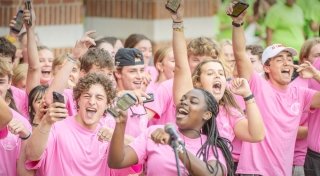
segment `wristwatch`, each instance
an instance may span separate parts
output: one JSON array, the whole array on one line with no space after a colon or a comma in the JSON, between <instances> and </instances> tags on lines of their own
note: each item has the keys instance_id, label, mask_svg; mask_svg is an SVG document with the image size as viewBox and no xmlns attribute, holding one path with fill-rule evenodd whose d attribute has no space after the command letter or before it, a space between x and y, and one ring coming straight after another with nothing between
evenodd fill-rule
<instances>
[{"instance_id":1,"label":"wristwatch","mask_svg":"<svg viewBox=\"0 0 320 176\"><path fill-rule=\"evenodd\" d=\"M233 21L232 20L232 25L235 27L239 27L243 25L244 23L243 22L239 23L237 23Z\"/></svg>"}]
</instances>

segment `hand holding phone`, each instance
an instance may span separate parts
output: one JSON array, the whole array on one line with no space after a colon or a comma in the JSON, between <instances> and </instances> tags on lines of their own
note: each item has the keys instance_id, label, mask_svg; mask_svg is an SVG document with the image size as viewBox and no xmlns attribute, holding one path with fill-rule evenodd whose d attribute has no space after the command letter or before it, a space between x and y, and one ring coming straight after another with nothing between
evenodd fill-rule
<instances>
[{"instance_id":1,"label":"hand holding phone","mask_svg":"<svg viewBox=\"0 0 320 176\"><path fill-rule=\"evenodd\" d=\"M153 102L154 100L154 94L152 93L148 93L148 96L151 98L147 98L142 102L144 103Z\"/></svg>"},{"instance_id":2,"label":"hand holding phone","mask_svg":"<svg viewBox=\"0 0 320 176\"><path fill-rule=\"evenodd\" d=\"M32 25L32 13L31 8L32 10L31 4L31 0L25 0L25 9L29 10L30 12L30 16L31 14L30 19L31 20L28 20L27 24L30 25Z\"/></svg>"},{"instance_id":3,"label":"hand holding phone","mask_svg":"<svg viewBox=\"0 0 320 176\"><path fill-rule=\"evenodd\" d=\"M23 10L19 10L16 15L16 19L15 20L16 22L12 28L11 26L11 31L12 31L17 34L20 33L21 30L23 26Z\"/></svg>"},{"instance_id":4,"label":"hand holding phone","mask_svg":"<svg viewBox=\"0 0 320 176\"><path fill-rule=\"evenodd\" d=\"M57 92L53 92L53 102L55 103L56 102L65 103L64 98L65 97L61 94Z\"/></svg>"},{"instance_id":5,"label":"hand holding phone","mask_svg":"<svg viewBox=\"0 0 320 176\"><path fill-rule=\"evenodd\" d=\"M131 95L127 93L126 93L117 100L115 107L109 108L108 107L107 112L109 112L112 116L117 117L120 115L118 111L119 108L120 110L124 111L128 109L135 104L137 100Z\"/></svg>"},{"instance_id":6,"label":"hand holding phone","mask_svg":"<svg viewBox=\"0 0 320 176\"><path fill-rule=\"evenodd\" d=\"M174 13L176 13L180 5L181 0L168 0L165 7L169 10L173 12Z\"/></svg>"},{"instance_id":7,"label":"hand holding phone","mask_svg":"<svg viewBox=\"0 0 320 176\"><path fill-rule=\"evenodd\" d=\"M228 15L233 17L237 17L245 11L249 6L250 5L245 2L241 1L237 2L237 3L233 5L233 10L231 14L228 14Z\"/></svg>"}]
</instances>

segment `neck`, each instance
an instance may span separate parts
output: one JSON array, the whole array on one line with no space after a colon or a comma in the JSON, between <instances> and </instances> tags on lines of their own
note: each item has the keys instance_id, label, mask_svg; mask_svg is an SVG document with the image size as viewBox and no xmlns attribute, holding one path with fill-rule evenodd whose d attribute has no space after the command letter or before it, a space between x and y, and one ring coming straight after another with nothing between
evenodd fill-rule
<instances>
[{"instance_id":1,"label":"neck","mask_svg":"<svg viewBox=\"0 0 320 176\"><path fill-rule=\"evenodd\" d=\"M79 114L75 116L75 119L78 124L82 127L90 131L93 131L97 128L98 124L99 123L95 123L91 125L88 125L84 123L79 115Z\"/></svg>"},{"instance_id":2,"label":"neck","mask_svg":"<svg viewBox=\"0 0 320 176\"><path fill-rule=\"evenodd\" d=\"M179 127L179 132L185 136L192 139L197 138L201 136L200 130L192 129L180 129Z\"/></svg>"},{"instance_id":3,"label":"neck","mask_svg":"<svg viewBox=\"0 0 320 176\"><path fill-rule=\"evenodd\" d=\"M274 80L270 79L269 80L270 82L273 87L279 90L282 90L283 91L287 89L288 85L289 84L280 84Z\"/></svg>"},{"instance_id":4,"label":"neck","mask_svg":"<svg viewBox=\"0 0 320 176\"><path fill-rule=\"evenodd\" d=\"M157 83L160 83L166 80L167 80L167 79L164 74L159 74L158 78Z\"/></svg>"}]
</instances>

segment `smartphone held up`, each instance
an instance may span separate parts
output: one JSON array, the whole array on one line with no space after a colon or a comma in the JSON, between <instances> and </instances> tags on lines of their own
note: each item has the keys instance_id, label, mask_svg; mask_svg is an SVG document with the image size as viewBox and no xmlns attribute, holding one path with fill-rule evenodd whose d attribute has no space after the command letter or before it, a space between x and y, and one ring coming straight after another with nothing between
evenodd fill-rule
<instances>
[{"instance_id":1,"label":"smartphone held up","mask_svg":"<svg viewBox=\"0 0 320 176\"><path fill-rule=\"evenodd\" d=\"M16 22L14 26L12 28L11 26L11 31L13 31L15 33L20 33L21 30L23 26L23 10L19 10L16 15L16 19L15 20Z\"/></svg>"},{"instance_id":2,"label":"smartphone held up","mask_svg":"<svg viewBox=\"0 0 320 176\"><path fill-rule=\"evenodd\" d=\"M31 10L32 9L31 4L31 0L25 0L25 9L29 10L30 12L30 14L32 14ZM30 20L28 20L27 24L30 25L32 25L32 15L30 16Z\"/></svg>"},{"instance_id":3,"label":"smartphone held up","mask_svg":"<svg viewBox=\"0 0 320 176\"><path fill-rule=\"evenodd\" d=\"M180 5L181 1L182 0L168 0L165 7L174 13L176 13Z\"/></svg>"},{"instance_id":4,"label":"smartphone held up","mask_svg":"<svg viewBox=\"0 0 320 176\"><path fill-rule=\"evenodd\" d=\"M240 1L236 2L236 4L234 4L232 13L230 14L227 15L234 17L237 17L245 11L249 6L249 4L243 1Z\"/></svg>"}]
</instances>

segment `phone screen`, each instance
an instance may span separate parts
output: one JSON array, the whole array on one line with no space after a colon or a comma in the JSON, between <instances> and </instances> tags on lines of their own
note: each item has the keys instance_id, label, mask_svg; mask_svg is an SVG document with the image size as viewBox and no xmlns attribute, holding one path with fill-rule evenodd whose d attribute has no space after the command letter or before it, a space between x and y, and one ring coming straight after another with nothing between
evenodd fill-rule
<instances>
[{"instance_id":1,"label":"phone screen","mask_svg":"<svg viewBox=\"0 0 320 176\"><path fill-rule=\"evenodd\" d=\"M117 102L117 106L122 110L126 110L130 107L136 103L136 99L129 94L126 94L122 96Z\"/></svg>"},{"instance_id":2,"label":"phone screen","mask_svg":"<svg viewBox=\"0 0 320 176\"><path fill-rule=\"evenodd\" d=\"M231 16L238 17L244 10L248 8L248 4L243 3L239 2L233 7L233 11L231 15Z\"/></svg>"},{"instance_id":3,"label":"phone screen","mask_svg":"<svg viewBox=\"0 0 320 176\"><path fill-rule=\"evenodd\" d=\"M19 33L21 30L23 26L23 11L21 10L19 10L16 16L16 23L12 28L13 31L17 33Z\"/></svg>"}]
</instances>

